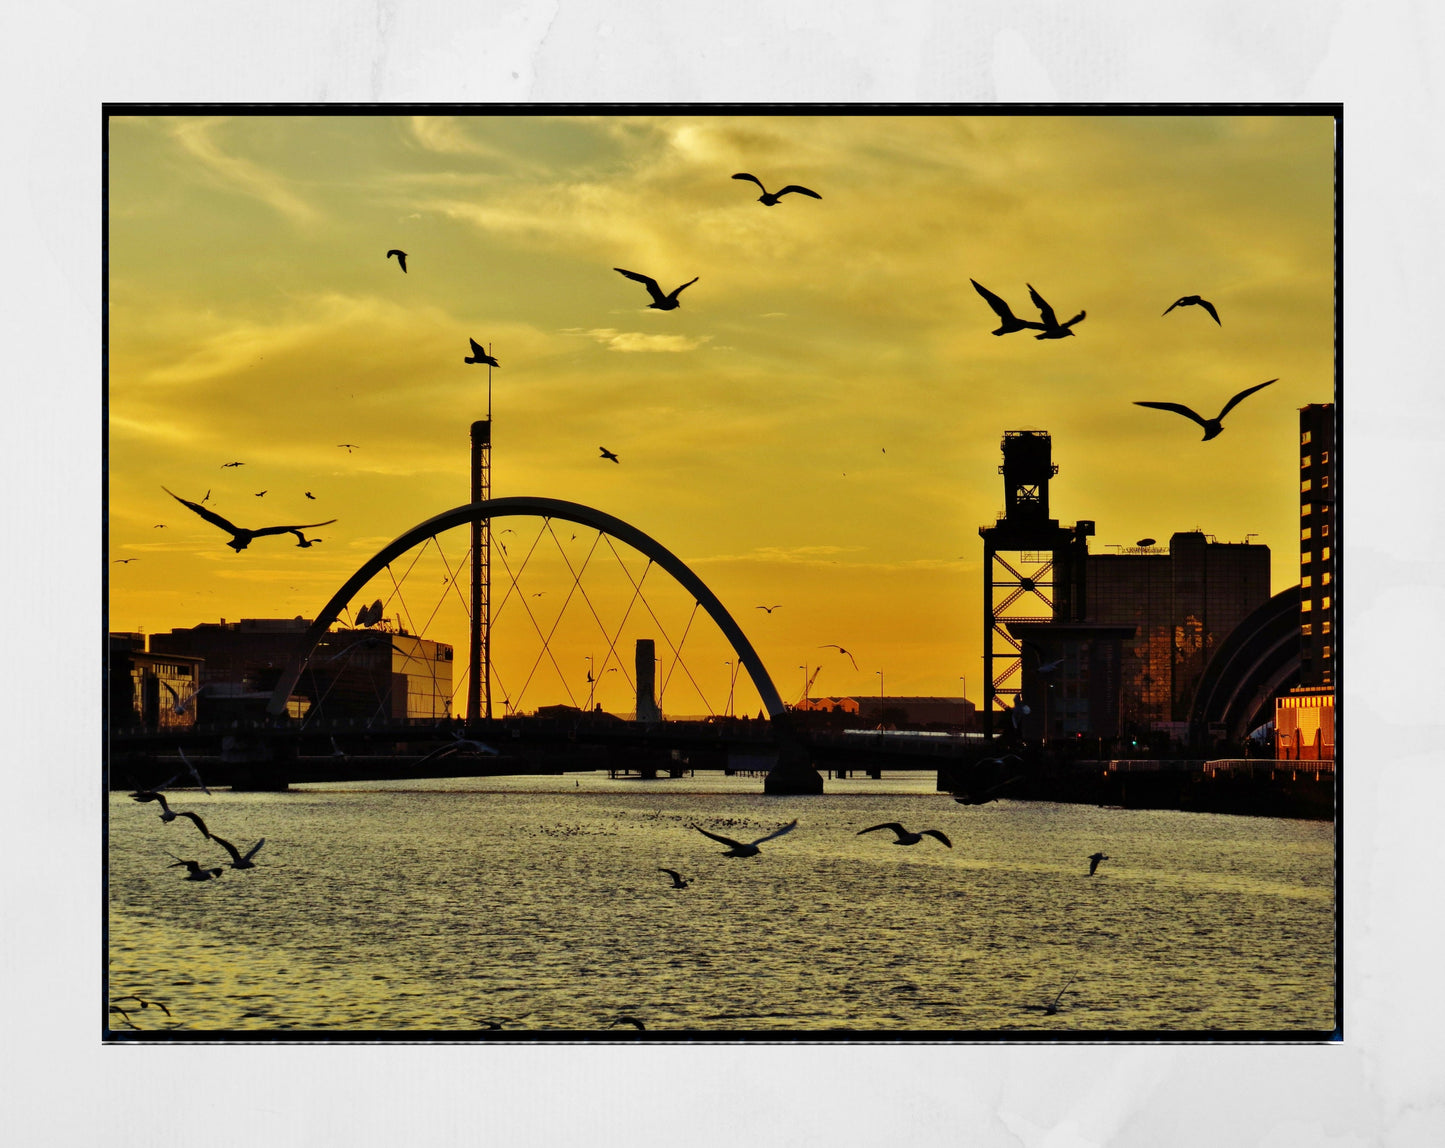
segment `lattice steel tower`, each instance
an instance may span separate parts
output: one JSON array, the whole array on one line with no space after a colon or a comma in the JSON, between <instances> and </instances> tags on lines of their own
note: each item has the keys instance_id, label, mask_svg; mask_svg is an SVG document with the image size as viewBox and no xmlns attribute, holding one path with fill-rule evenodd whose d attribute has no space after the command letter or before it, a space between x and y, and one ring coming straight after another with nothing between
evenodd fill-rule
<instances>
[{"instance_id":1,"label":"lattice steel tower","mask_svg":"<svg viewBox=\"0 0 1445 1148\"><path fill-rule=\"evenodd\" d=\"M1006 629L1007 622L1081 621L1084 617L1087 538L1095 532L1093 521L1079 521L1072 529L1049 517L1049 481L1059 470L1051 461L1051 437L1046 431L1006 431L1002 440L1005 511L993 526L978 529L984 541L984 733L991 736L994 710L1003 710L1021 692L1021 645Z\"/></svg>"}]
</instances>

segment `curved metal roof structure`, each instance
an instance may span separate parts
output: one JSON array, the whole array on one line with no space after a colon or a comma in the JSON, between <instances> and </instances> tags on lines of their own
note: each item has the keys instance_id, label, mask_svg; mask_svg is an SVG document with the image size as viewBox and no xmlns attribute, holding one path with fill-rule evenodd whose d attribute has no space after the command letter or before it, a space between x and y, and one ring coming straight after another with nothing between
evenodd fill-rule
<instances>
[{"instance_id":1,"label":"curved metal roof structure","mask_svg":"<svg viewBox=\"0 0 1445 1148\"><path fill-rule=\"evenodd\" d=\"M1301 662L1300 635L1300 586L1294 586L1274 596L1239 623L1215 652L1197 686L1189 720L1192 728L1205 729L1209 723L1224 723L1229 739L1240 740L1259 724L1273 718L1272 699L1299 682Z\"/></svg>"}]
</instances>

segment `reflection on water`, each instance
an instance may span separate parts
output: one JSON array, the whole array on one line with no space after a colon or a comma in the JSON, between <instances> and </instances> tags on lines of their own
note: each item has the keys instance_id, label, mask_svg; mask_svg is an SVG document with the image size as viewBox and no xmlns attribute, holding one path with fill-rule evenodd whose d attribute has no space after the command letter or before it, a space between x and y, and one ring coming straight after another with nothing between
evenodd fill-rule
<instances>
[{"instance_id":1,"label":"reflection on water","mask_svg":"<svg viewBox=\"0 0 1445 1148\"><path fill-rule=\"evenodd\" d=\"M934 792L933 774L830 782L824 797L764 798L759 779L704 777L614 782L604 775L311 785L285 794L176 792L172 805L201 813L212 830L244 849L265 836L257 867L203 883L186 882L165 851L219 865L226 855L185 820L167 824L120 792L110 796L109 991L166 1002L178 1027L218 1030L477 1030L491 1020L509 1028L597 1030L628 1014L655 1030L1095 1031L1327 1031L1334 1026L1334 827L1324 823L1013 802L966 808ZM749 859L728 858L691 823L749 842L797 817L799 827ZM858 829L895 819L911 829L941 828L953 842L895 846L886 832L857 836ZM156 1009L130 1017L143 1028L164 1027ZM661 867L678 869L693 884L675 890ZM1087 857L1100 849L1110 856L1091 879ZM1041 1011L1073 976L1055 1016Z\"/></svg>"}]
</instances>

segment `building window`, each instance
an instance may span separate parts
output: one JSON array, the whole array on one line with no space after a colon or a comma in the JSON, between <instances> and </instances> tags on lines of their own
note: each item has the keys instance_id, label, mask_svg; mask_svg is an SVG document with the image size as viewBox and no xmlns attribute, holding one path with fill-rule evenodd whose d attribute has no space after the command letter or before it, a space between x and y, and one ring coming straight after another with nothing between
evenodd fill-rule
<instances>
[{"instance_id":1,"label":"building window","mask_svg":"<svg viewBox=\"0 0 1445 1148\"><path fill-rule=\"evenodd\" d=\"M1331 657L1331 646L1324 646L1322 650L1322 657L1327 658Z\"/></svg>"},{"instance_id":2,"label":"building window","mask_svg":"<svg viewBox=\"0 0 1445 1148\"><path fill-rule=\"evenodd\" d=\"M1301 602L1300 608L1302 613L1308 613L1313 609L1313 604L1311 600L1306 599Z\"/></svg>"},{"instance_id":3,"label":"building window","mask_svg":"<svg viewBox=\"0 0 1445 1148\"><path fill-rule=\"evenodd\" d=\"M1328 476L1323 476L1321 482L1322 488L1327 488L1330 484Z\"/></svg>"},{"instance_id":4,"label":"building window","mask_svg":"<svg viewBox=\"0 0 1445 1148\"><path fill-rule=\"evenodd\" d=\"M1301 468L1309 468L1312 464L1312 459L1310 455L1304 455L1301 459Z\"/></svg>"},{"instance_id":5,"label":"building window","mask_svg":"<svg viewBox=\"0 0 1445 1148\"><path fill-rule=\"evenodd\" d=\"M1301 507L1301 516L1304 517L1312 514L1313 507L1311 503L1303 503Z\"/></svg>"},{"instance_id":6,"label":"building window","mask_svg":"<svg viewBox=\"0 0 1445 1148\"><path fill-rule=\"evenodd\" d=\"M1321 583L1323 585L1327 585L1331 583L1332 579L1332 573L1326 572L1322 574Z\"/></svg>"},{"instance_id":7,"label":"building window","mask_svg":"<svg viewBox=\"0 0 1445 1148\"><path fill-rule=\"evenodd\" d=\"M1303 575L1301 579L1301 588L1309 588L1312 584L1312 575Z\"/></svg>"},{"instance_id":8,"label":"building window","mask_svg":"<svg viewBox=\"0 0 1445 1148\"><path fill-rule=\"evenodd\" d=\"M1307 479L1302 481L1300 488L1301 492L1307 492L1311 490L1311 480Z\"/></svg>"},{"instance_id":9,"label":"building window","mask_svg":"<svg viewBox=\"0 0 1445 1148\"><path fill-rule=\"evenodd\" d=\"M1309 540L1312 536L1311 528L1306 527L1301 530L1300 536L1301 540Z\"/></svg>"},{"instance_id":10,"label":"building window","mask_svg":"<svg viewBox=\"0 0 1445 1148\"><path fill-rule=\"evenodd\" d=\"M1302 432L1301 439L1301 445L1308 445L1311 441L1311 432L1307 430Z\"/></svg>"},{"instance_id":11,"label":"building window","mask_svg":"<svg viewBox=\"0 0 1445 1148\"><path fill-rule=\"evenodd\" d=\"M1321 536L1328 536L1330 528L1328 524L1324 524L1321 528Z\"/></svg>"},{"instance_id":12,"label":"building window","mask_svg":"<svg viewBox=\"0 0 1445 1148\"><path fill-rule=\"evenodd\" d=\"M1321 603L1321 607L1324 611L1330 609L1331 605L1331 596L1323 596Z\"/></svg>"},{"instance_id":13,"label":"building window","mask_svg":"<svg viewBox=\"0 0 1445 1148\"><path fill-rule=\"evenodd\" d=\"M1329 462L1329 453L1330 452L1326 451L1321 452L1320 460L1323 465Z\"/></svg>"},{"instance_id":14,"label":"building window","mask_svg":"<svg viewBox=\"0 0 1445 1148\"><path fill-rule=\"evenodd\" d=\"M1312 623L1303 623L1301 626L1301 633L1305 636L1311 636L1313 629Z\"/></svg>"},{"instance_id":15,"label":"building window","mask_svg":"<svg viewBox=\"0 0 1445 1148\"><path fill-rule=\"evenodd\" d=\"M1327 634L1331 632L1331 622L1325 620L1321 625L1321 634Z\"/></svg>"},{"instance_id":16,"label":"building window","mask_svg":"<svg viewBox=\"0 0 1445 1148\"><path fill-rule=\"evenodd\" d=\"M1331 552L1329 547L1327 546L1322 548L1321 557L1321 561L1329 561Z\"/></svg>"},{"instance_id":17,"label":"building window","mask_svg":"<svg viewBox=\"0 0 1445 1148\"><path fill-rule=\"evenodd\" d=\"M1312 560L1311 552L1305 551L1301 553L1300 561L1302 565L1310 563Z\"/></svg>"}]
</instances>

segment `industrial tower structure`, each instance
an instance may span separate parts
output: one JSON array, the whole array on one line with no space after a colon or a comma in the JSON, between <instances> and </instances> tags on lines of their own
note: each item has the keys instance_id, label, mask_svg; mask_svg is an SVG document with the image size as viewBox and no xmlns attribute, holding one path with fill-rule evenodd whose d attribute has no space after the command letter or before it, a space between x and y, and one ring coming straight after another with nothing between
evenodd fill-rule
<instances>
[{"instance_id":1,"label":"industrial tower structure","mask_svg":"<svg viewBox=\"0 0 1445 1148\"><path fill-rule=\"evenodd\" d=\"M1017 703L1022 689L1022 645L1006 628L1010 622L1075 622L1084 619L1087 538L1095 533L1093 521L1081 521L1069 528L1049 517L1049 482L1059 469L1051 461L1051 436L1043 431L1020 430L1005 432L1002 442L1005 510L993 526L978 528L984 543L984 672L983 733L992 736L994 713Z\"/></svg>"}]
</instances>

